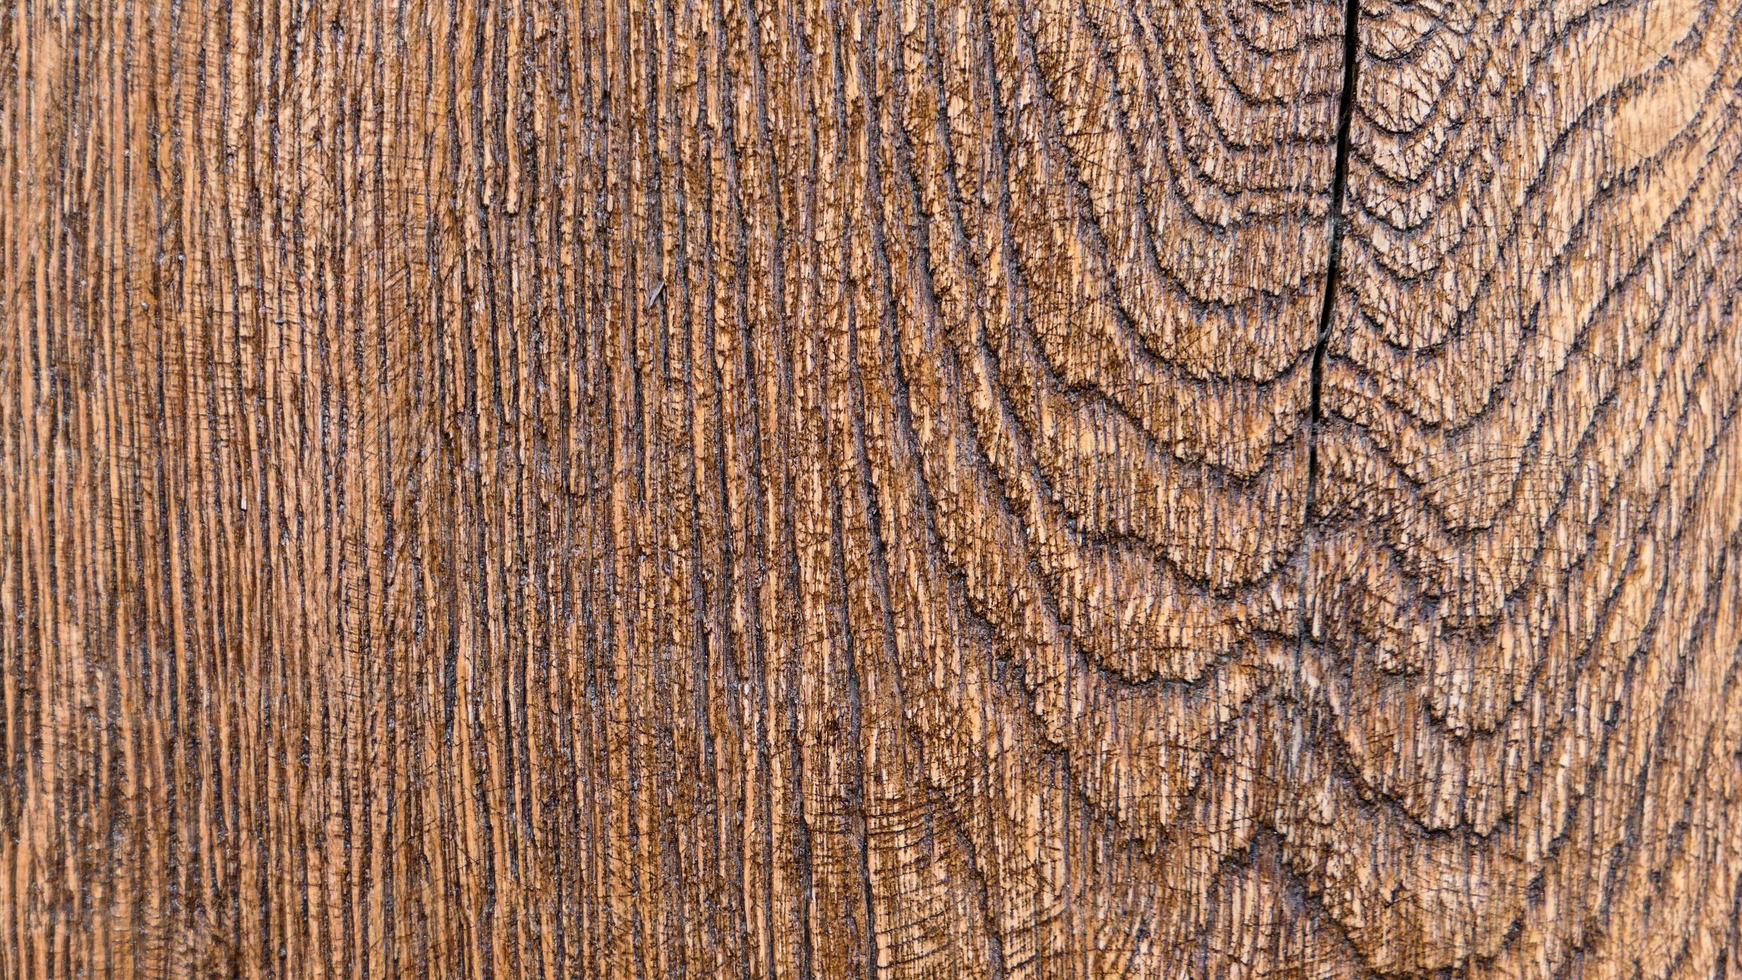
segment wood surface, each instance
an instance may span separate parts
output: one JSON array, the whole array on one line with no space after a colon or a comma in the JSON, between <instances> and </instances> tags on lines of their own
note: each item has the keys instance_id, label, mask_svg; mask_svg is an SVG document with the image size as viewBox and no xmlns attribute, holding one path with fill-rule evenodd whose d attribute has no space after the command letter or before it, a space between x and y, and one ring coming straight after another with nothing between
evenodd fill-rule
<instances>
[{"instance_id":1,"label":"wood surface","mask_svg":"<svg viewBox=\"0 0 1742 980\"><path fill-rule=\"evenodd\" d=\"M503 0L0 0L0 976L950 977L1742 976L1742 253L1742 9L1735 0Z\"/></svg>"}]
</instances>

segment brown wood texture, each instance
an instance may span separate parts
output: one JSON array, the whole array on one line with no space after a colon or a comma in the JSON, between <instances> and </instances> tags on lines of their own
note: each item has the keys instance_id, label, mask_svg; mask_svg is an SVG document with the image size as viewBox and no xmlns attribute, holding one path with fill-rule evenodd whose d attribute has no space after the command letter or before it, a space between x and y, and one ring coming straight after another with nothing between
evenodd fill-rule
<instances>
[{"instance_id":1,"label":"brown wood texture","mask_svg":"<svg viewBox=\"0 0 1742 980\"><path fill-rule=\"evenodd\" d=\"M0 976L1459 976L1742 977L1742 325L1742 8L1733 0L1227 0L4 0L0 12Z\"/></svg>"}]
</instances>

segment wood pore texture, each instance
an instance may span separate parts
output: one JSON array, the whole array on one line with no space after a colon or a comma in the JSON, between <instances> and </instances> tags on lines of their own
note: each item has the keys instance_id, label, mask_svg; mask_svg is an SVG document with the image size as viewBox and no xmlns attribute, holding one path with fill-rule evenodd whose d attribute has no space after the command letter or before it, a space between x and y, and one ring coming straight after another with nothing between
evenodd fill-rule
<instances>
[{"instance_id":1,"label":"wood pore texture","mask_svg":"<svg viewBox=\"0 0 1742 980\"><path fill-rule=\"evenodd\" d=\"M0 976L952 977L1255 976L1730 977L1742 974L1742 326L1742 9L1735 0L649 0L3 0L0 9Z\"/></svg>"}]
</instances>

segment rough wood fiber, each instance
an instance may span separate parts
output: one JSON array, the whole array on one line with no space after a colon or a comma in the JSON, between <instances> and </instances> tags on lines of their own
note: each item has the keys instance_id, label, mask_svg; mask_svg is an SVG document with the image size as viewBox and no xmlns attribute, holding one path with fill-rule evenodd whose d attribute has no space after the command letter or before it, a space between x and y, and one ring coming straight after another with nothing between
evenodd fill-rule
<instances>
[{"instance_id":1,"label":"rough wood fiber","mask_svg":"<svg viewBox=\"0 0 1742 980\"><path fill-rule=\"evenodd\" d=\"M1742 15L1734 0L1500 3L1019 1L9 0L0 13L0 976L978 976L1225 975L1736 976L1742 968L1742 427L1741 247Z\"/></svg>"}]
</instances>

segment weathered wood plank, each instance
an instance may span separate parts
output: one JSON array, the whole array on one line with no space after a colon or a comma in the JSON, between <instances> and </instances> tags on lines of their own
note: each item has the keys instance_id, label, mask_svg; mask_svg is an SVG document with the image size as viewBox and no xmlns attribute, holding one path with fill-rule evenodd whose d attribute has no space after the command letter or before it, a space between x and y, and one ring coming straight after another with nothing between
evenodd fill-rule
<instances>
[{"instance_id":1,"label":"weathered wood plank","mask_svg":"<svg viewBox=\"0 0 1742 980\"><path fill-rule=\"evenodd\" d=\"M1085 976L1456 974L1726 976L1742 968L1742 620L1737 214L1742 21L1730 0L1600 4L1178 3L473 0L17 0L0 17L0 747L0 975Z\"/></svg>"}]
</instances>

